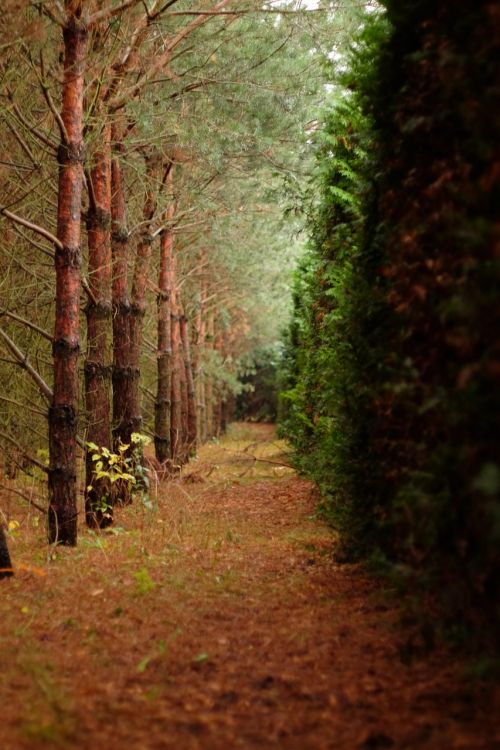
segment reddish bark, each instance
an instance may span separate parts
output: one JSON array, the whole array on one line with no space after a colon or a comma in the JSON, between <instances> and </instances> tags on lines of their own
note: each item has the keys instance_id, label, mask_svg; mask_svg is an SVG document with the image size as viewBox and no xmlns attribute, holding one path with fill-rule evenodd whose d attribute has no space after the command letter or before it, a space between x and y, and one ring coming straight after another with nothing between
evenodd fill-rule
<instances>
[{"instance_id":1,"label":"reddish bark","mask_svg":"<svg viewBox=\"0 0 500 750\"><path fill-rule=\"evenodd\" d=\"M128 291L128 269L129 239L126 221L126 212L123 179L120 161L121 145L121 133L115 125L112 130L112 140L114 152L111 167L112 191L111 195L113 276L112 284L113 338L113 370L112 374L113 390L113 444L116 451L120 443L129 444L132 431L129 394L134 374L131 369L129 359L129 349L130 334L129 330L130 310L130 303Z\"/></svg>"},{"instance_id":2,"label":"reddish bark","mask_svg":"<svg viewBox=\"0 0 500 750\"><path fill-rule=\"evenodd\" d=\"M168 421L170 430L169 439L169 456L174 464L179 463L181 459L180 453L182 445L182 430L180 360L180 333L175 256L173 252L173 239L168 231L162 234L162 250L163 276L160 282L160 289L164 289L168 295L168 305L165 309L165 315L169 314L169 320L164 319L165 333L170 336L169 341L165 338L169 360L164 362L162 366L169 369L169 393L170 407L169 416L164 418L164 425ZM172 219L176 207L172 204L167 212L167 218ZM163 432L163 450L167 449L166 436ZM161 408L166 410L167 398L165 393L165 403ZM170 188L172 184L172 176L170 175ZM164 387L168 387L165 381Z\"/></svg>"},{"instance_id":3,"label":"reddish bark","mask_svg":"<svg viewBox=\"0 0 500 750\"><path fill-rule=\"evenodd\" d=\"M94 163L90 171L88 182L89 192L89 207L87 217L89 261L89 286L92 297L86 308L87 322L87 358L85 364L85 397L88 423L87 439L100 447L111 448L110 396L111 392L111 242L110 232L111 216L111 137L109 125L105 125L102 134L102 147L94 155ZM92 459L92 451L86 451L86 487L93 488L86 491L86 520L88 525L103 528L112 523L111 491L109 480L104 478L98 480L94 478L95 463Z\"/></svg>"},{"instance_id":4,"label":"reddish bark","mask_svg":"<svg viewBox=\"0 0 500 750\"><path fill-rule=\"evenodd\" d=\"M212 374L206 374L205 379L205 439L207 440L214 436L213 424L214 418L214 388ZM214 346L214 336L215 324L213 311L210 311L207 316L206 333L206 342L213 348Z\"/></svg>"},{"instance_id":5,"label":"reddish bark","mask_svg":"<svg viewBox=\"0 0 500 750\"><path fill-rule=\"evenodd\" d=\"M196 448L197 436L197 421L195 391L195 386L191 356L188 323L187 318L182 314L180 322L180 331L182 344L185 369L186 383L186 447L188 456Z\"/></svg>"},{"instance_id":6,"label":"reddish bark","mask_svg":"<svg viewBox=\"0 0 500 750\"><path fill-rule=\"evenodd\" d=\"M213 420L212 429L213 435L218 438L221 434L222 412L222 401L223 397L221 387L218 382L214 387ZM214 343L214 350L223 358L224 356L223 341L221 333L217 332Z\"/></svg>"},{"instance_id":7,"label":"reddish bark","mask_svg":"<svg viewBox=\"0 0 500 750\"><path fill-rule=\"evenodd\" d=\"M220 413L219 430L221 435L226 433L228 425L234 414L235 401L234 394L230 393L226 390L222 390L220 404ZM232 341L236 342L235 332L231 333L231 330L225 329L220 338L221 353L227 366L228 356L234 351Z\"/></svg>"},{"instance_id":8,"label":"reddish bark","mask_svg":"<svg viewBox=\"0 0 500 750\"><path fill-rule=\"evenodd\" d=\"M222 402L221 407L221 433L225 435L229 423L233 417L234 409L234 396L230 395L225 398Z\"/></svg>"},{"instance_id":9,"label":"reddish bark","mask_svg":"<svg viewBox=\"0 0 500 750\"><path fill-rule=\"evenodd\" d=\"M171 458L171 441L170 430L171 426L172 350L171 338L172 334L171 306L172 302L173 276L173 233L168 225L161 233L160 242L160 261L158 285L157 312L158 317L157 328L157 391L155 403L155 452L157 460L162 463ZM173 202L166 213L165 218L167 222L173 218L174 208ZM168 184L171 189L172 181L171 175Z\"/></svg>"},{"instance_id":10,"label":"reddish bark","mask_svg":"<svg viewBox=\"0 0 500 750\"><path fill-rule=\"evenodd\" d=\"M56 293L54 340L53 349L54 375L53 399L49 411L49 442L50 460L48 480L49 497L48 526L49 542L75 546L77 539L76 439L78 399L79 311L81 251L81 208L83 148L82 124L83 118L84 71L86 58L87 31L80 18L82 2L67 3L67 20L63 31L64 45L64 65L61 118L64 128L58 153L59 173L57 223L57 237L60 242L55 251Z\"/></svg>"},{"instance_id":11,"label":"reddish bark","mask_svg":"<svg viewBox=\"0 0 500 750\"><path fill-rule=\"evenodd\" d=\"M141 432L143 425L140 394L140 359L144 317L146 309L146 291L150 265L153 239L150 224L156 208L156 197L152 182L155 169L155 162L153 158L146 156L146 170L148 178L143 213L143 225L137 246L132 287L129 326L130 337L129 344L129 364L131 372L128 409L130 415L129 424L130 432Z\"/></svg>"},{"instance_id":12,"label":"reddish bark","mask_svg":"<svg viewBox=\"0 0 500 750\"><path fill-rule=\"evenodd\" d=\"M219 395L217 395L214 405L213 416L213 435L218 438L221 434L222 408L222 403L221 399Z\"/></svg>"},{"instance_id":13,"label":"reddish bark","mask_svg":"<svg viewBox=\"0 0 500 750\"><path fill-rule=\"evenodd\" d=\"M11 577L14 573L12 566L6 538L4 530L0 524L0 579Z\"/></svg>"},{"instance_id":14,"label":"reddish bark","mask_svg":"<svg viewBox=\"0 0 500 750\"><path fill-rule=\"evenodd\" d=\"M205 344L206 330L206 326L203 311L203 303L206 296L206 283L202 283L199 303L195 319L195 340L193 350L193 373L195 381L197 420L197 437L200 443L204 443L206 438L206 425L205 414L206 410L205 395L205 374L203 368L203 357ZM200 259L203 260L203 254Z\"/></svg>"},{"instance_id":15,"label":"reddish bark","mask_svg":"<svg viewBox=\"0 0 500 750\"><path fill-rule=\"evenodd\" d=\"M188 420L188 399L187 376L186 365L182 337L182 313L179 309L179 372L180 384L181 406L181 431L179 445L179 463L183 464L187 462L188 458L187 440Z\"/></svg>"},{"instance_id":16,"label":"reddish bark","mask_svg":"<svg viewBox=\"0 0 500 750\"><path fill-rule=\"evenodd\" d=\"M171 334L172 354L172 373L171 396L171 426L170 430L171 440L171 456L174 463L178 463L180 459L182 432L180 366L180 331L175 284L172 290Z\"/></svg>"}]
</instances>

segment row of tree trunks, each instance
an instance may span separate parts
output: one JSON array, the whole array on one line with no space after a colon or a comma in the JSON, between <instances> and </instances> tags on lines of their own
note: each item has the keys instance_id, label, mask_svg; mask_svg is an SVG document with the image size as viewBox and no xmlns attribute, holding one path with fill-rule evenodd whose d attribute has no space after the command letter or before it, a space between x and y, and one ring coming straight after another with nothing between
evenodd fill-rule
<instances>
[{"instance_id":1,"label":"row of tree trunks","mask_svg":"<svg viewBox=\"0 0 500 750\"><path fill-rule=\"evenodd\" d=\"M158 348L157 353L158 373L155 409L155 440L156 458L161 463L168 461L174 466L184 463L196 449L198 443L202 442L207 431L201 429L203 422L200 409L200 395L203 376L201 364L205 333L205 323L203 319L201 300L193 331L195 338L194 352L192 357L189 321L182 308L178 294L172 225L175 209L172 203L164 218L167 224L161 235L158 301ZM172 175L168 186L172 189Z\"/></svg>"},{"instance_id":2,"label":"row of tree trunks","mask_svg":"<svg viewBox=\"0 0 500 750\"><path fill-rule=\"evenodd\" d=\"M56 296L53 350L54 376L53 396L48 419L50 460L48 478L49 502L48 518L49 542L75 546L77 539L77 485L76 468L78 392L78 361L80 341L79 320L81 250L81 206L84 156L83 135L84 72L86 59L87 31L81 19L82 2L67 2L65 26L63 30L64 48L64 68L62 89L61 140L58 152L59 173L57 219L57 244L55 250Z\"/></svg>"},{"instance_id":3,"label":"row of tree trunks","mask_svg":"<svg viewBox=\"0 0 500 750\"><path fill-rule=\"evenodd\" d=\"M132 433L143 430L139 385L142 332L146 305L145 300L153 241L151 223L156 207L156 191L152 177L158 162L154 156L146 154L147 190L130 297L128 285L129 238L121 159L124 130L117 115L127 99L117 94L145 37L151 18L148 9L133 30L130 44L111 67L114 72L108 86L98 87L92 94L94 122L101 118L100 142L92 155L87 181L89 204L87 215L88 253L87 355L85 365L85 404L87 415L87 441L100 447L117 450L122 444L130 444ZM99 46L101 31L106 36L105 24L117 14L112 6L91 14L83 0L63 0L54 12L62 24L64 45L61 115L56 115L61 134L58 156L59 173L56 243L55 247L56 300L53 345L54 383L48 417L50 462L48 472L49 500L48 520L49 542L75 546L77 539L77 460L78 362L80 346L79 313L81 285L81 230L84 151L83 136L84 91L88 28L95 31L93 44ZM159 460L185 461L200 436L200 410L196 403L197 382L191 360L189 326L177 295L174 258L172 250L172 231L168 228L161 234L162 253L171 269L161 277L158 307L158 390L156 406L155 443ZM112 522L112 494L109 479L96 479L91 450L86 452L85 513L88 526L104 527ZM183 37L209 20L201 16L189 23ZM126 486L118 487L118 494L126 500ZM149 71L152 78L160 69L159 62ZM141 86L137 86L131 96L137 96ZM213 7L223 7L227 0ZM196 368L201 372L199 359ZM165 54L170 56L173 46Z\"/></svg>"},{"instance_id":4,"label":"row of tree trunks","mask_svg":"<svg viewBox=\"0 0 500 750\"><path fill-rule=\"evenodd\" d=\"M99 148L94 153L88 175L89 205L87 216L89 259L89 301L86 308L88 349L85 367L85 399L88 421L87 441L99 446L117 449L120 444L130 444L132 433L142 431L139 381L145 299L152 249L151 223L156 207L153 175L157 163L152 156L146 157L148 184L143 213L143 227L137 244L131 298L128 289L129 237L126 222L126 205L121 164L121 129L116 125L103 125ZM51 442L49 534L50 542L75 544L77 519L76 464L76 415L78 399L77 362L79 350L80 235L83 152L82 132L83 90L86 31L74 18L65 31L65 80L62 117L65 127L59 152L60 176L56 264L57 294L54 357L55 370L54 395L49 417L49 433ZM201 363L205 339L214 340L214 314L210 312L206 323L200 311L194 362L191 358L189 326L178 299L172 226L174 204L165 215L167 226L161 234L159 294L158 301L158 387L155 424L155 443L158 460L184 463L199 441L220 433L221 409L210 378L205 377ZM102 528L112 523L111 487L107 478L95 480L92 454L89 450L86 457L86 518L88 525ZM113 441L111 437L111 373L113 412ZM126 487L117 487L119 495L126 501ZM111 366L110 329L113 333L113 358Z\"/></svg>"},{"instance_id":5,"label":"row of tree trunks","mask_svg":"<svg viewBox=\"0 0 500 750\"><path fill-rule=\"evenodd\" d=\"M171 296L170 325L171 345L170 362L170 454L157 452L158 461L163 461L170 457L174 465L180 465L186 462L200 444L223 433L227 424L229 411L221 389L214 381L212 376L205 366L208 349L207 344L214 340L214 317L211 312L205 322L200 309L195 317L193 356L191 352L191 339L189 322L181 307L174 289ZM168 410L168 400L161 399L162 407ZM157 438L157 446L165 444ZM161 403L157 397L158 408ZM219 346L220 336L216 342Z\"/></svg>"},{"instance_id":6,"label":"row of tree trunks","mask_svg":"<svg viewBox=\"0 0 500 750\"><path fill-rule=\"evenodd\" d=\"M223 334L217 330L217 322L213 309L204 314L203 302L207 294L206 284L202 284L202 290L195 320L195 325L192 369L194 380L195 412L196 416L196 438L195 443L203 443L212 438L217 438L226 431L228 422L234 411L234 402L226 396L222 386L214 381L210 366L206 367L207 361L210 361L210 350L216 352L219 358L223 358L227 354Z\"/></svg>"}]
</instances>

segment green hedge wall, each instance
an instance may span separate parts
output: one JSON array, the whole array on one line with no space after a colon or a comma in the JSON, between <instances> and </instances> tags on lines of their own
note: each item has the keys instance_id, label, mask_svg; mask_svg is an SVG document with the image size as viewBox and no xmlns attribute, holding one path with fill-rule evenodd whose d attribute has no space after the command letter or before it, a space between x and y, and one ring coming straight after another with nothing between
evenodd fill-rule
<instances>
[{"instance_id":1,"label":"green hedge wall","mask_svg":"<svg viewBox=\"0 0 500 750\"><path fill-rule=\"evenodd\" d=\"M395 564L394 570L421 592L421 613L440 617L456 635L494 644L498 630L500 522L500 345L500 253L497 215L500 173L498 154L498 57L500 17L491 2L442 2L387 2L386 18L371 14L352 52L350 73L343 77L344 92L325 120L318 148L315 209L310 220L310 247L297 274L294 319L287 344L281 426L296 448L298 464L320 484L325 512L342 535L342 554L350 560L371 555Z\"/></svg>"}]
</instances>

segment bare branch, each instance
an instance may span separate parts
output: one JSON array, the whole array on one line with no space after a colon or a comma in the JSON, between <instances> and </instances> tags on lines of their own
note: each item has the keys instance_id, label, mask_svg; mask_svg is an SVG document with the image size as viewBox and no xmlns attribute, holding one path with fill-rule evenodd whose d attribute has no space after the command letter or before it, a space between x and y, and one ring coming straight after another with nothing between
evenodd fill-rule
<instances>
[{"instance_id":1,"label":"bare branch","mask_svg":"<svg viewBox=\"0 0 500 750\"><path fill-rule=\"evenodd\" d=\"M22 403L14 399L9 398L0 394L0 400L5 401L3 402L11 403L20 407L24 410L28 410L32 412L41 415L39 416L47 417L48 412L38 408L25 404L27 403Z\"/></svg>"},{"instance_id":2,"label":"bare branch","mask_svg":"<svg viewBox=\"0 0 500 750\"><path fill-rule=\"evenodd\" d=\"M175 4L179 0L168 0L162 7L155 11L150 12L150 18L153 20L163 13L170 7Z\"/></svg>"},{"instance_id":3,"label":"bare branch","mask_svg":"<svg viewBox=\"0 0 500 750\"><path fill-rule=\"evenodd\" d=\"M0 317L4 315L25 325L36 332L47 340L52 343L54 338L46 331L35 324L26 319L25 319L18 315L7 310L0 310Z\"/></svg>"},{"instance_id":4,"label":"bare branch","mask_svg":"<svg viewBox=\"0 0 500 750\"><path fill-rule=\"evenodd\" d=\"M0 208L0 213L10 220L27 228L39 234L47 239L62 251L63 248L63 244L58 238L49 231L11 212L5 208Z\"/></svg>"},{"instance_id":5,"label":"bare branch","mask_svg":"<svg viewBox=\"0 0 500 750\"><path fill-rule=\"evenodd\" d=\"M49 468L43 463L38 459L31 455L27 453L20 443L11 436L4 432L0 432L0 437L15 446L24 457L33 464L46 473L48 473Z\"/></svg>"},{"instance_id":6,"label":"bare branch","mask_svg":"<svg viewBox=\"0 0 500 750\"><path fill-rule=\"evenodd\" d=\"M40 65L41 77L33 65L33 69L39 81L45 99L58 125L63 143L68 145L69 139L64 122L52 99L49 88L45 80L45 68L43 55L43 51L40 51Z\"/></svg>"},{"instance_id":7,"label":"bare branch","mask_svg":"<svg viewBox=\"0 0 500 750\"><path fill-rule=\"evenodd\" d=\"M314 12L317 13L331 13L331 8L303 8L295 10L277 9L272 8L260 7L261 8L234 10L220 10L198 11L194 10L190 11L174 11L165 15L170 17L179 16L236 16L254 14L262 14L291 15L296 16L303 15ZM352 7L358 7L355 5Z\"/></svg>"},{"instance_id":8,"label":"bare branch","mask_svg":"<svg viewBox=\"0 0 500 750\"><path fill-rule=\"evenodd\" d=\"M81 276L81 285L83 289L93 304L97 305L97 300L92 291L87 280L84 276Z\"/></svg>"},{"instance_id":9,"label":"bare branch","mask_svg":"<svg viewBox=\"0 0 500 750\"><path fill-rule=\"evenodd\" d=\"M43 395L50 401L52 400L53 394L52 390L37 371L33 367L28 361L27 355L22 352L4 330L0 327L0 336L4 341L10 351L14 356L18 365L27 371Z\"/></svg>"},{"instance_id":10,"label":"bare branch","mask_svg":"<svg viewBox=\"0 0 500 750\"><path fill-rule=\"evenodd\" d=\"M16 139L24 152L32 162L35 167L39 166L38 162L29 146L25 140L11 122L6 118L6 123L8 128L13 134Z\"/></svg>"},{"instance_id":11,"label":"bare branch","mask_svg":"<svg viewBox=\"0 0 500 750\"><path fill-rule=\"evenodd\" d=\"M38 249L49 258L54 259L54 254L53 250L45 247L41 244L37 242L31 237L27 235L20 229L18 225L15 225L15 233L24 239L27 242L34 247Z\"/></svg>"},{"instance_id":12,"label":"bare branch","mask_svg":"<svg viewBox=\"0 0 500 750\"><path fill-rule=\"evenodd\" d=\"M51 140L35 127L31 125L27 119L26 119L13 99L13 95L11 91L7 89L7 94L12 104L12 108L18 120L34 135L43 143L47 146L54 152L58 149L56 146Z\"/></svg>"},{"instance_id":13,"label":"bare branch","mask_svg":"<svg viewBox=\"0 0 500 750\"><path fill-rule=\"evenodd\" d=\"M47 513L46 509L41 506L34 501L31 496L16 488L9 485L9 486L2 483L0 487L10 493L11 492L18 495L28 502L30 506L32 506L41 513L45 514Z\"/></svg>"},{"instance_id":14,"label":"bare branch","mask_svg":"<svg viewBox=\"0 0 500 750\"><path fill-rule=\"evenodd\" d=\"M65 23L64 18L64 11L59 7L59 3L56 3L56 6L62 15L58 15L48 6L44 3L37 3L37 5L45 15L46 15L56 24L61 27L64 27Z\"/></svg>"},{"instance_id":15,"label":"bare branch","mask_svg":"<svg viewBox=\"0 0 500 750\"><path fill-rule=\"evenodd\" d=\"M25 165L9 161L1 160L0 159L0 164L6 166L23 171L33 171L34 168L33 165Z\"/></svg>"},{"instance_id":16,"label":"bare branch","mask_svg":"<svg viewBox=\"0 0 500 750\"><path fill-rule=\"evenodd\" d=\"M88 28L91 28L102 21L104 21L116 15L136 4L139 4L139 0L125 0L119 5L98 11L90 17L87 24Z\"/></svg>"},{"instance_id":17,"label":"bare branch","mask_svg":"<svg viewBox=\"0 0 500 750\"><path fill-rule=\"evenodd\" d=\"M21 195L18 196L4 206L4 209L10 209L15 206L22 202L32 193L38 190L40 186L46 185L46 177L41 177L39 181L38 181L33 185L25 192Z\"/></svg>"}]
</instances>

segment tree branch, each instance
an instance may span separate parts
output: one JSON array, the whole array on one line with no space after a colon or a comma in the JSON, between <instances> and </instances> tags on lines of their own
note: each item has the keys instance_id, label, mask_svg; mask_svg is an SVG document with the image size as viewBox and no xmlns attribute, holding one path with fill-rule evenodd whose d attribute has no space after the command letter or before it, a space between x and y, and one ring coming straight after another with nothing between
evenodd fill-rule
<instances>
[{"instance_id":1,"label":"tree branch","mask_svg":"<svg viewBox=\"0 0 500 750\"><path fill-rule=\"evenodd\" d=\"M101 10L95 13L88 19L87 26L89 29L101 22L109 19L136 4L139 4L139 0L125 0L120 5Z\"/></svg>"},{"instance_id":2,"label":"tree branch","mask_svg":"<svg viewBox=\"0 0 500 750\"><path fill-rule=\"evenodd\" d=\"M18 495L28 502L30 506L32 506L41 513L46 514L47 510L38 504L32 499L30 495L28 495L20 490L11 486L8 486L2 483L0 487L6 491L14 493Z\"/></svg>"},{"instance_id":3,"label":"tree branch","mask_svg":"<svg viewBox=\"0 0 500 750\"><path fill-rule=\"evenodd\" d=\"M46 136L42 133L35 127L31 125L21 112L18 106L14 101L12 92L7 88L7 93L8 97L12 104L12 108L19 121L34 135L43 143L48 146L54 153L57 149L56 145Z\"/></svg>"},{"instance_id":4,"label":"tree branch","mask_svg":"<svg viewBox=\"0 0 500 750\"><path fill-rule=\"evenodd\" d=\"M81 285L83 289L93 304L97 305L97 300L92 291L87 280L84 276L81 276Z\"/></svg>"},{"instance_id":5,"label":"tree branch","mask_svg":"<svg viewBox=\"0 0 500 750\"><path fill-rule=\"evenodd\" d=\"M20 145L22 149L31 161L34 166L38 168L39 164L34 155L31 149L25 140L11 122L7 118L6 120L7 126L14 136Z\"/></svg>"},{"instance_id":6,"label":"tree branch","mask_svg":"<svg viewBox=\"0 0 500 750\"><path fill-rule=\"evenodd\" d=\"M5 310L0 310L0 317L4 315L25 325L33 330L52 343L54 338L47 332L45 330L16 314Z\"/></svg>"},{"instance_id":7,"label":"tree branch","mask_svg":"<svg viewBox=\"0 0 500 750\"><path fill-rule=\"evenodd\" d=\"M305 8L294 10L277 9L261 7L260 8L250 9L220 11L215 9L208 11L195 11L197 10L176 11L166 14L170 17L179 16L234 16L254 14L264 14L291 15L295 16L313 12L328 13L332 12L331 8Z\"/></svg>"},{"instance_id":8,"label":"tree branch","mask_svg":"<svg viewBox=\"0 0 500 750\"><path fill-rule=\"evenodd\" d=\"M48 473L48 467L38 459L31 455L27 453L18 441L17 441L11 436L4 432L0 432L0 438L2 438L16 447L23 456L33 464L46 473Z\"/></svg>"},{"instance_id":9,"label":"tree branch","mask_svg":"<svg viewBox=\"0 0 500 750\"><path fill-rule=\"evenodd\" d=\"M175 48L188 36L196 29L204 24L210 19L210 15L205 15L196 14L195 18L173 37L162 54L158 56L155 64L149 66L148 71L142 75L136 83L120 95L110 101L110 110L115 112L124 107L128 101L140 91L142 87L150 82L168 63ZM214 6L213 11L216 11L226 6L232 0L221 0Z\"/></svg>"},{"instance_id":10,"label":"tree branch","mask_svg":"<svg viewBox=\"0 0 500 750\"><path fill-rule=\"evenodd\" d=\"M149 14L149 18L153 20L155 19L170 7L175 4L179 0L168 0L162 7L155 11L150 12Z\"/></svg>"},{"instance_id":11,"label":"tree branch","mask_svg":"<svg viewBox=\"0 0 500 750\"><path fill-rule=\"evenodd\" d=\"M23 171L27 171L31 172L34 168L32 164L30 166L17 163L9 161L1 160L0 159L0 164L6 166Z\"/></svg>"},{"instance_id":12,"label":"tree branch","mask_svg":"<svg viewBox=\"0 0 500 750\"><path fill-rule=\"evenodd\" d=\"M37 3L38 7L40 7L42 12L46 15L57 25L63 28L65 24L63 15L59 16L49 7L43 3ZM58 5L58 3L55 4Z\"/></svg>"},{"instance_id":13,"label":"tree branch","mask_svg":"<svg viewBox=\"0 0 500 750\"><path fill-rule=\"evenodd\" d=\"M37 242L31 237L27 236L16 224L14 229L17 235L34 247L41 251L45 255L53 260L54 258L54 254L53 250L45 247L41 244Z\"/></svg>"},{"instance_id":14,"label":"tree branch","mask_svg":"<svg viewBox=\"0 0 500 750\"><path fill-rule=\"evenodd\" d=\"M32 366L28 361L27 355L22 352L4 330L0 327L0 336L4 341L10 351L14 356L19 366L26 370L37 386L42 394L46 397L49 402L52 400L53 394L52 390L37 371Z\"/></svg>"},{"instance_id":15,"label":"tree branch","mask_svg":"<svg viewBox=\"0 0 500 750\"><path fill-rule=\"evenodd\" d=\"M55 245L61 250L63 249L63 245L59 239L49 231L11 212L5 208L0 208L0 212L7 218L14 222L19 224L39 234L47 239Z\"/></svg>"},{"instance_id":16,"label":"tree branch","mask_svg":"<svg viewBox=\"0 0 500 750\"><path fill-rule=\"evenodd\" d=\"M24 404L14 399L9 398L0 394L0 400L5 401L3 402L11 403L20 407L23 409L27 409L30 411L46 418L48 414L48 412L38 408Z\"/></svg>"},{"instance_id":17,"label":"tree branch","mask_svg":"<svg viewBox=\"0 0 500 750\"><path fill-rule=\"evenodd\" d=\"M49 88L45 80L45 68L43 55L43 51L40 51L40 63L41 77L33 64L34 71L39 81L45 99L56 121L60 131L61 138L64 144L69 144L69 139L64 122L52 99Z\"/></svg>"}]
</instances>

